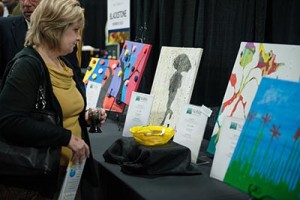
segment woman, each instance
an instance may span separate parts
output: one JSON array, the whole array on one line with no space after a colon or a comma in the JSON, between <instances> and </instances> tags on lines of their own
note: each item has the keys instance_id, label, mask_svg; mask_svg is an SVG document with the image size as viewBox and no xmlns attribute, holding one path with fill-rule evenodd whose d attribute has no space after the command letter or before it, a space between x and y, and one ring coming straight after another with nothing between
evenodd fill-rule
<instances>
[{"instance_id":1,"label":"woman","mask_svg":"<svg viewBox=\"0 0 300 200\"><path fill-rule=\"evenodd\" d=\"M31 17L31 26L27 33L25 41L25 48L15 56L26 55L19 59L19 62L15 62L5 81L0 94L0 136L13 143L29 146L62 146L60 161L61 171L59 181L53 183L46 180L42 182L27 178L23 180L11 181L13 179L0 180L0 199L33 199L56 198L59 193L60 188L56 186L61 184L65 175L65 169L70 161L77 162L81 162L87 157L82 179L86 179L95 186L98 182L94 165L89 146L89 139L86 127L89 121L87 118L86 107L86 100L84 94L84 87L81 80L77 76L79 69L73 68L62 56L71 53L81 37L80 33L84 26L84 12L77 0L44 0L38 5ZM41 67L43 67L45 72L47 109L55 112L60 120L59 126L37 121L29 116L34 110L35 103L41 79ZM100 108L99 113L101 121L102 125L106 118L106 114L104 110ZM55 195L51 191L56 188Z\"/></svg>"}]
</instances>

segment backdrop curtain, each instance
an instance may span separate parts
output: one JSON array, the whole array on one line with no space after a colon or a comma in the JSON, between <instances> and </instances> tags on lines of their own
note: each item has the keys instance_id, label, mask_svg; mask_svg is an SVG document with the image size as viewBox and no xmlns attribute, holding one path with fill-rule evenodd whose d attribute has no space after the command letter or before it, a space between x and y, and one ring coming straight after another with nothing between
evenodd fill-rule
<instances>
[{"instance_id":1,"label":"backdrop curtain","mask_svg":"<svg viewBox=\"0 0 300 200\"><path fill-rule=\"evenodd\" d=\"M144 33L144 42L153 45L153 49L147 66L144 73L143 80L139 89L141 92L150 93L161 46L196 47L203 48L203 53L192 96L191 103L196 105L217 106L221 104L229 78L239 47L241 41L263 41L265 22L259 19L266 18L266 1L256 0L258 1L248 0L241 1L227 0L222 1L214 0L160 0L149 1L132 0L132 19L131 24L135 26L132 29L132 36L139 38L139 28L146 26L147 28Z\"/></svg>"},{"instance_id":2,"label":"backdrop curtain","mask_svg":"<svg viewBox=\"0 0 300 200\"><path fill-rule=\"evenodd\" d=\"M210 107L219 106L221 104L238 51L241 42L244 41L285 44L300 44L300 0L294 0L208 0L131 0L131 40L141 41L152 45L152 50L139 88L139 92L150 93L160 52L161 46L194 47L199 47L204 49L191 101L192 104L199 105L203 104ZM85 3L87 14L87 25L85 33L85 43L101 47L105 47L105 33L106 9L106 0L86 0Z\"/></svg>"}]
</instances>

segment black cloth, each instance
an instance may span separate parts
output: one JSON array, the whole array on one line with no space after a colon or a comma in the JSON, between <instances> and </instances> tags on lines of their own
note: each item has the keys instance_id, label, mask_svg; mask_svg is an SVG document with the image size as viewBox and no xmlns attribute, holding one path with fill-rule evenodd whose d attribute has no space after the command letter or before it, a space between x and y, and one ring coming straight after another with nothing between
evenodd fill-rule
<instances>
[{"instance_id":1,"label":"black cloth","mask_svg":"<svg viewBox=\"0 0 300 200\"><path fill-rule=\"evenodd\" d=\"M201 170L195 165L191 164L191 153L190 149L184 146L178 144L170 140L167 144L155 146L148 146L142 145L136 142L133 138L128 138L124 137L117 140L104 152L103 156L106 162L117 164L121 166L121 171L127 174L152 176L159 175L188 175L201 174Z\"/></svg>"},{"instance_id":2,"label":"black cloth","mask_svg":"<svg viewBox=\"0 0 300 200\"><path fill-rule=\"evenodd\" d=\"M11 17L0 17L0 83L3 76L6 67L8 63L24 46L25 38L28 27L24 17L22 16L13 16ZM65 56L69 63L70 62L72 66L77 67L79 67L79 65L77 57L77 47L75 47L73 52L72 53Z\"/></svg>"},{"instance_id":3,"label":"black cloth","mask_svg":"<svg viewBox=\"0 0 300 200\"><path fill-rule=\"evenodd\" d=\"M30 146L67 146L71 136L71 131L63 128L63 123L60 119L59 127L50 124L45 122L38 122L29 116L34 108L39 85L40 85L41 75L41 67L44 67L45 72L46 90L45 94L47 101L46 109L55 112L59 118L62 119L62 110L58 101L53 92L50 76L46 65L38 52L31 47L25 47L15 56L17 57L24 54L33 56L40 60L40 63L28 56L22 57L20 62L14 65L11 75L1 84L0 103L0 136L13 143ZM43 190L56 187L55 181L45 180L41 183L35 180L24 179L20 180L12 181L11 177L0 177L0 183L6 183L18 184L18 186L31 187L39 190ZM82 178L85 179L95 186L99 184L95 162L92 155L87 159ZM73 79L76 83L77 88L84 100L85 106L86 106L85 90L82 80L76 76L77 73L75 68L71 66L64 58L61 58L68 66L73 69L74 73ZM89 146L90 146L89 136L86 128L87 126L85 119L85 110L83 109L79 117L79 121L82 132L82 137Z\"/></svg>"}]
</instances>

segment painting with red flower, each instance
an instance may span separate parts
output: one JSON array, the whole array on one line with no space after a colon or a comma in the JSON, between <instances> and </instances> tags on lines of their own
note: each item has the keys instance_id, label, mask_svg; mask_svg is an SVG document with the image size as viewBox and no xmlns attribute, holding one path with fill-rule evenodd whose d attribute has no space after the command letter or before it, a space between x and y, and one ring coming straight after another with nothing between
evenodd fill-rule
<instances>
[{"instance_id":1,"label":"painting with red flower","mask_svg":"<svg viewBox=\"0 0 300 200\"><path fill-rule=\"evenodd\" d=\"M233 117L246 119L253 100L262 78L264 77L268 77L292 81L300 81L300 69L299 65L300 61L300 46L296 45L271 44L265 43L242 42L235 61L229 80L223 100L221 104L215 125L212 134L208 149L207 149L209 153L214 154L216 150L216 145L219 139L224 118L227 117Z\"/></svg>"},{"instance_id":2,"label":"painting with red flower","mask_svg":"<svg viewBox=\"0 0 300 200\"><path fill-rule=\"evenodd\" d=\"M249 113L242 130L228 168L224 178L225 182L247 193L254 199L283 199L296 200L300 198L300 117L300 83L264 77L261 82L251 106Z\"/></svg>"}]
</instances>

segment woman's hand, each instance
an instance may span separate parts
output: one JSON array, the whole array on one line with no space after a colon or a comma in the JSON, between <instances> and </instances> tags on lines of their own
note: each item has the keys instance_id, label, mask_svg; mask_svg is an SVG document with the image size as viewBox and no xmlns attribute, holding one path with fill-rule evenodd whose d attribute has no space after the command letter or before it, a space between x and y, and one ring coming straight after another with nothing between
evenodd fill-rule
<instances>
[{"instance_id":1,"label":"woman's hand","mask_svg":"<svg viewBox=\"0 0 300 200\"><path fill-rule=\"evenodd\" d=\"M105 109L101 108L97 108L93 109L90 108L86 111L85 115L85 119L90 126L92 122L92 117L95 113L99 115L100 123L99 125L101 126L105 123L107 116Z\"/></svg>"},{"instance_id":2,"label":"woman's hand","mask_svg":"<svg viewBox=\"0 0 300 200\"><path fill-rule=\"evenodd\" d=\"M80 165L84 159L90 156L90 151L89 147L85 142L85 141L80 138L76 137L77 136L72 135L70 141L68 145L68 149L69 148L72 150L73 154L72 158L72 162L75 163L78 161L79 161Z\"/></svg>"}]
</instances>

